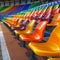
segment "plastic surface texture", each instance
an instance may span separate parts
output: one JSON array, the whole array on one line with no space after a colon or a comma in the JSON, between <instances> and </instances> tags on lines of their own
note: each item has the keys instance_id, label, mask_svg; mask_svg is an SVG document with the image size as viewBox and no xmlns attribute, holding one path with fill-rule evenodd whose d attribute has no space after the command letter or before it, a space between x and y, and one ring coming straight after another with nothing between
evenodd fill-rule
<instances>
[{"instance_id":1,"label":"plastic surface texture","mask_svg":"<svg viewBox=\"0 0 60 60\"><path fill-rule=\"evenodd\" d=\"M60 56L60 26L57 26L52 32L47 42L43 43L37 43L31 42L30 41L29 46L33 52L37 55L42 56Z\"/></svg>"},{"instance_id":2,"label":"plastic surface texture","mask_svg":"<svg viewBox=\"0 0 60 60\"><path fill-rule=\"evenodd\" d=\"M44 31L47 24L47 21L43 21L39 23L34 31L34 33L30 34L21 34L20 37L23 41L27 41L28 42L33 41L34 42L38 42L42 41L42 40L44 36Z\"/></svg>"}]
</instances>

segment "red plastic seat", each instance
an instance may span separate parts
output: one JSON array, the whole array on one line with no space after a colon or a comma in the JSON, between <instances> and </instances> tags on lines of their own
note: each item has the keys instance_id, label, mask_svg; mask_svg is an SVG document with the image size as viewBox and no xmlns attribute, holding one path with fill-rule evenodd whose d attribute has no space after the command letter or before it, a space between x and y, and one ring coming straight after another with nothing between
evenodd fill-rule
<instances>
[{"instance_id":1,"label":"red plastic seat","mask_svg":"<svg viewBox=\"0 0 60 60\"><path fill-rule=\"evenodd\" d=\"M50 6L47 10L44 17L44 22L46 20L49 24L50 21L52 9L52 6Z\"/></svg>"},{"instance_id":2,"label":"red plastic seat","mask_svg":"<svg viewBox=\"0 0 60 60\"><path fill-rule=\"evenodd\" d=\"M47 24L47 21L43 21L39 23L36 28L34 32L35 33L29 34L22 34L19 36L21 39L21 40L29 42L39 42L43 40L44 35L44 31Z\"/></svg>"},{"instance_id":3,"label":"red plastic seat","mask_svg":"<svg viewBox=\"0 0 60 60\"><path fill-rule=\"evenodd\" d=\"M36 21L38 24L42 19L42 18L45 14L47 7L43 9L40 14L37 20Z\"/></svg>"},{"instance_id":4,"label":"red plastic seat","mask_svg":"<svg viewBox=\"0 0 60 60\"><path fill-rule=\"evenodd\" d=\"M52 13L52 17L58 13L59 13L59 5L58 4L54 6Z\"/></svg>"},{"instance_id":5,"label":"red plastic seat","mask_svg":"<svg viewBox=\"0 0 60 60\"><path fill-rule=\"evenodd\" d=\"M14 30L25 30L26 29L26 25L28 21L29 22L28 20L24 20L20 25L19 27L15 27Z\"/></svg>"}]
</instances>

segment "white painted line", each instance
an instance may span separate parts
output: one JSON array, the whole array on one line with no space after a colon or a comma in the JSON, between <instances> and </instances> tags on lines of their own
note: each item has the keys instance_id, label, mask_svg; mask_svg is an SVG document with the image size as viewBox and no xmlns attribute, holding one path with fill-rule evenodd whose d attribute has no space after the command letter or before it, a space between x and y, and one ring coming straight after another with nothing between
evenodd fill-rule
<instances>
[{"instance_id":1,"label":"white painted line","mask_svg":"<svg viewBox=\"0 0 60 60\"><path fill-rule=\"evenodd\" d=\"M11 60L9 54L5 41L3 34L2 30L1 32L0 30L0 39L1 45L2 57L3 60Z\"/></svg>"}]
</instances>

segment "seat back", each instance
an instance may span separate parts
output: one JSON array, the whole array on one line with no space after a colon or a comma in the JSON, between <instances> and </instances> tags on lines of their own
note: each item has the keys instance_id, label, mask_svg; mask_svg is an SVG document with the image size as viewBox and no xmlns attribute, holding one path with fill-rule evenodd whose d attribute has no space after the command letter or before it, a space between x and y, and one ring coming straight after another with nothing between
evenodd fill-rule
<instances>
[{"instance_id":1,"label":"seat back","mask_svg":"<svg viewBox=\"0 0 60 60\"><path fill-rule=\"evenodd\" d=\"M45 15L51 12L52 10L52 6L49 6L45 14Z\"/></svg>"},{"instance_id":2,"label":"seat back","mask_svg":"<svg viewBox=\"0 0 60 60\"><path fill-rule=\"evenodd\" d=\"M41 8L38 13L38 17L39 16L43 8Z\"/></svg>"},{"instance_id":3,"label":"seat back","mask_svg":"<svg viewBox=\"0 0 60 60\"><path fill-rule=\"evenodd\" d=\"M42 12L43 16L44 16L46 11L48 7L48 6L44 8Z\"/></svg>"},{"instance_id":4,"label":"seat back","mask_svg":"<svg viewBox=\"0 0 60 60\"><path fill-rule=\"evenodd\" d=\"M41 12L39 16L39 20L44 16L47 8L44 8Z\"/></svg>"},{"instance_id":5,"label":"seat back","mask_svg":"<svg viewBox=\"0 0 60 60\"><path fill-rule=\"evenodd\" d=\"M60 46L60 25L58 26L56 26L56 27L52 32L48 41L46 42L53 44L55 44L57 47L57 44L59 48Z\"/></svg>"},{"instance_id":6,"label":"seat back","mask_svg":"<svg viewBox=\"0 0 60 60\"><path fill-rule=\"evenodd\" d=\"M12 22L12 19L10 18L6 18L6 22Z\"/></svg>"},{"instance_id":7,"label":"seat back","mask_svg":"<svg viewBox=\"0 0 60 60\"><path fill-rule=\"evenodd\" d=\"M34 15L33 16L32 15L33 19L35 19L36 15L37 17L38 11L39 10L35 11Z\"/></svg>"},{"instance_id":8,"label":"seat back","mask_svg":"<svg viewBox=\"0 0 60 60\"><path fill-rule=\"evenodd\" d=\"M44 31L46 27L47 23L47 21L41 21L37 26L34 32L35 37L36 36L39 35L41 37L42 36L43 38L44 34Z\"/></svg>"},{"instance_id":9,"label":"seat back","mask_svg":"<svg viewBox=\"0 0 60 60\"><path fill-rule=\"evenodd\" d=\"M14 15L13 18L20 18L20 15Z\"/></svg>"},{"instance_id":10,"label":"seat back","mask_svg":"<svg viewBox=\"0 0 60 60\"><path fill-rule=\"evenodd\" d=\"M45 20L49 22L50 20L50 18L52 10L52 6L50 6L47 10L44 17L44 22Z\"/></svg>"},{"instance_id":11,"label":"seat back","mask_svg":"<svg viewBox=\"0 0 60 60\"><path fill-rule=\"evenodd\" d=\"M57 9L59 6L59 4L58 4L54 6L53 11Z\"/></svg>"},{"instance_id":12,"label":"seat back","mask_svg":"<svg viewBox=\"0 0 60 60\"><path fill-rule=\"evenodd\" d=\"M52 11L52 16L53 16L58 13L59 13L59 5L57 5L59 4L55 5Z\"/></svg>"},{"instance_id":13,"label":"seat back","mask_svg":"<svg viewBox=\"0 0 60 60\"><path fill-rule=\"evenodd\" d=\"M53 24L58 25L60 24L60 13L59 13L55 15L50 24L51 24L55 25Z\"/></svg>"},{"instance_id":14,"label":"seat back","mask_svg":"<svg viewBox=\"0 0 60 60\"><path fill-rule=\"evenodd\" d=\"M28 32L28 30L32 32L33 28L34 25L36 21L35 20L31 20L28 25L26 29Z\"/></svg>"},{"instance_id":15,"label":"seat back","mask_svg":"<svg viewBox=\"0 0 60 60\"><path fill-rule=\"evenodd\" d=\"M30 16L31 12L27 12L26 17L27 18Z\"/></svg>"},{"instance_id":16,"label":"seat back","mask_svg":"<svg viewBox=\"0 0 60 60\"><path fill-rule=\"evenodd\" d=\"M30 14L29 19L30 20L32 20L32 16L34 15L35 11L34 11Z\"/></svg>"},{"instance_id":17,"label":"seat back","mask_svg":"<svg viewBox=\"0 0 60 60\"><path fill-rule=\"evenodd\" d=\"M15 25L17 25L19 21L20 20L16 18L14 22Z\"/></svg>"},{"instance_id":18,"label":"seat back","mask_svg":"<svg viewBox=\"0 0 60 60\"><path fill-rule=\"evenodd\" d=\"M19 20L16 26L14 27L20 27L20 25L22 21L22 19L19 19Z\"/></svg>"},{"instance_id":19,"label":"seat back","mask_svg":"<svg viewBox=\"0 0 60 60\"><path fill-rule=\"evenodd\" d=\"M30 12L25 12L27 13L23 16L26 18L29 13L30 15Z\"/></svg>"}]
</instances>

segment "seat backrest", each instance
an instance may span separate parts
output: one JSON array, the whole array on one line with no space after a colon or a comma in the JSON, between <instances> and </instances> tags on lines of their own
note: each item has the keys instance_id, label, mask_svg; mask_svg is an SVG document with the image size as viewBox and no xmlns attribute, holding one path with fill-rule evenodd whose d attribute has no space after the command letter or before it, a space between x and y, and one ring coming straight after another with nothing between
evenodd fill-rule
<instances>
[{"instance_id":1,"label":"seat backrest","mask_svg":"<svg viewBox=\"0 0 60 60\"><path fill-rule=\"evenodd\" d=\"M35 11L34 11L30 14L29 19L30 20L32 20L32 16L34 15Z\"/></svg>"},{"instance_id":2,"label":"seat backrest","mask_svg":"<svg viewBox=\"0 0 60 60\"><path fill-rule=\"evenodd\" d=\"M31 20L27 26L26 30L28 30L32 31L33 29L33 27L36 21L35 20Z\"/></svg>"},{"instance_id":3,"label":"seat backrest","mask_svg":"<svg viewBox=\"0 0 60 60\"><path fill-rule=\"evenodd\" d=\"M22 21L22 19L19 19L18 23L16 24L19 25L19 27Z\"/></svg>"},{"instance_id":4,"label":"seat backrest","mask_svg":"<svg viewBox=\"0 0 60 60\"><path fill-rule=\"evenodd\" d=\"M56 44L54 45L58 44L56 45L60 46L60 25L56 26L56 27L52 32L48 41L46 41L52 44Z\"/></svg>"},{"instance_id":5,"label":"seat backrest","mask_svg":"<svg viewBox=\"0 0 60 60\"><path fill-rule=\"evenodd\" d=\"M59 6L59 4L58 4L54 6L53 11L57 9Z\"/></svg>"},{"instance_id":6,"label":"seat backrest","mask_svg":"<svg viewBox=\"0 0 60 60\"><path fill-rule=\"evenodd\" d=\"M42 10L41 8L38 13L38 17L39 16Z\"/></svg>"},{"instance_id":7,"label":"seat backrest","mask_svg":"<svg viewBox=\"0 0 60 60\"><path fill-rule=\"evenodd\" d=\"M20 18L20 15L14 15L13 18Z\"/></svg>"},{"instance_id":8,"label":"seat backrest","mask_svg":"<svg viewBox=\"0 0 60 60\"><path fill-rule=\"evenodd\" d=\"M51 24L57 24L57 26L60 22L60 13L59 13L55 15L51 22Z\"/></svg>"},{"instance_id":9,"label":"seat backrest","mask_svg":"<svg viewBox=\"0 0 60 60\"><path fill-rule=\"evenodd\" d=\"M59 13L59 5L57 5L59 4L55 5L52 11L52 16L53 16L58 13Z\"/></svg>"},{"instance_id":10,"label":"seat backrest","mask_svg":"<svg viewBox=\"0 0 60 60\"><path fill-rule=\"evenodd\" d=\"M30 16L32 16L35 12L36 11L33 11Z\"/></svg>"},{"instance_id":11,"label":"seat backrest","mask_svg":"<svg viewBox=\"0 0 60 60\"><path fill-rule=\"evenodd\" d=\"M33 19L37 16L38 12L38 11L39 10L35 11L34 16L33 14Z\"/></svg>"},{"instance_id":12,"label":"seat backrest","mask_svg":"<svg viewBox=\"0 0 60 60\"><path fill-rule=\"evenodd\" d=\"M19 21L20 20L16 18L14 22L15 25L17 25Z\"/></svg>"},{"instance_id":13,"label":"seat backrest","mask_svg":"<svg viewBox=\"0 0 60 60\"><path fill-rule=\"evenodd\" d=\"M49 22L50 20L50 18L52 10L52 6L50 6L47 10L45 14L44 19L45 20Z\"/></svg>"},{"instance_id":14,"label":"seat backrest","mask_svg":"<svg viewBox=\"0 0 60 60\"><path fill-rule=\"evenodd\" d=\"M41 17L44 16L47 8L44 8L41 12L39 16L39 18L43 18Z\"/></svg>"},{"instance_id":15,"label":"seat backrest","mask_svg":"<svg viewBox=\"0 0 60 60\"><path fill-rule=\"evenodd\" d=\"M27 17L28 18L30 16L31 12L27 12L26 18Z\"/></svg>"},{"instance_id":16,"label":"seat backrest","mask_svg":"<svg viewBox=\"0 0 60 60\"><path fill-rule=\"evenodd\" d=\"M51 13L52 10L52 6L48 7L48 8L45 14L46 15L50 13Z\"/></svg>"},{"instance_id":17,"label":"seat backrest","mask_svg":"<svg viewBox=\"0 0 60 60\"><path fill-rule=\"evenodd\" d=\"M47 21L41 21L36 27L35 32L34 30L34 35L44 36L44 31L46 27L47 23Z\"/></svg>"},{"instance_id":18,"label":"seat backrest","mask_svg":"<svg viewBox=\"0 0 60 60\"><path fill-rule=\"evenodd\" d=\"M27 13L23 16L25 17L31 12L25 12Z\"/></svg>"}]
</instances>

